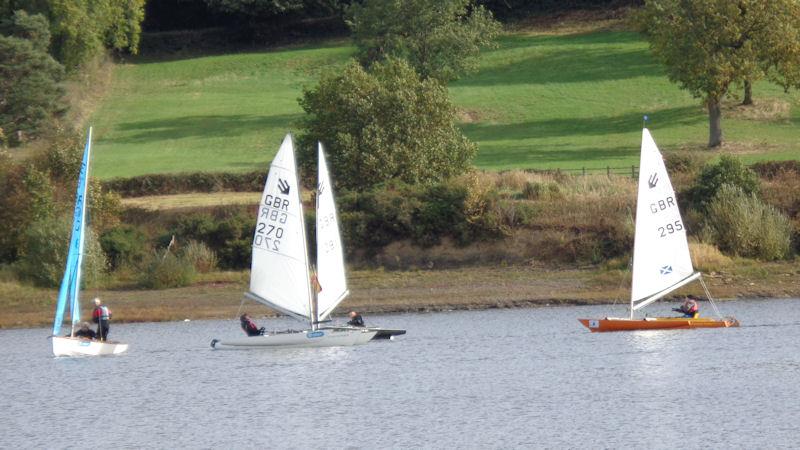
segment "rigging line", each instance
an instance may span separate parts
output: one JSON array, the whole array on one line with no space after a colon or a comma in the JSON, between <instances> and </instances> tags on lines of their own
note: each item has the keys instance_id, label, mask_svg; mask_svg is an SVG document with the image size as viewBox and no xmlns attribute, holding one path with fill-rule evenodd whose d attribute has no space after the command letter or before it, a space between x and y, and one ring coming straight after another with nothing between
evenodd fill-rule
<instances>
[{"instance_id":1,"label":"rigging line","mask_svg":"<svg viewBox=\"0 0 800 450\"><path fill-rule=\"evenodd\" d=\"M235 318L239 318L240 316L241 311L246 298L247 297L243 296L241 301L240 306L236 314Z\"/></svg>"},{"instance_id":2,"label":"rigging line","mask_svg":"<svg viewBox=\"0 0 800 450\"><path fill-rule=\"evenodd\" d=\"M715 313L719 319L723 319L723 317L720 312L715 303L703 279L702 274L699 278L700 283L703 288L706 295Z\"/></svg>"}]
</instances>

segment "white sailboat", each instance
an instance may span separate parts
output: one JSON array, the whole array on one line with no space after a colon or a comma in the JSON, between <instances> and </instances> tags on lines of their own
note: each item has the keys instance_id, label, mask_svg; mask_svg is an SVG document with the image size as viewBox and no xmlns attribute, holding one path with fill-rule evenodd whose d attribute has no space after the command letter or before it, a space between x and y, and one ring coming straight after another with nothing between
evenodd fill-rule
<instances>
[{"instance_id":1,"label":"white sailboat","mask_svg":"<svg viewBox=\"0 0 800 450\"><path fill-rule=\"evenodd\" d=\"M75 336L76 326L80 321L80 297L81 267L84 251L88 186L88 177L91 149L92 128L89 128L76 192L72 232L65 270L59 291L52 334L52 344L54 356L92 356L124 353L128 348L127 344L110 341L91 340ZM69 336L60 336L62 325L67 307L69 307L71 322Z\"/></svg>"},{"instance_id":2,"label":"white sailboat","mask_svg":"<svg viewBox=\"0 0 800 450\"><path fill-rule=\"evenodd\" d=\"M374 331L363 329L320 329L319 324L347 294L346 283L332 272L323 276L328 287L317 295L316 289L312 289L304 220L291 135L287 135L271 165L260 204L252 248L250 290L245 296L282 313L309 323L310 329L231 339L212 340L212 347L259 347L282 346L314 347L325 346L346 346L366 343L376 335ZM335 263L324 257L322 263L326 268ZM338 223L335 230L338 236ZM326 229L324 237L330 232Z\"/></svg>"},{"instance_id":3,"label":"white sailboat","mask_svg":"<svg viewBox=\"0 0 800 450\"><path fill-rule=\"evenodd\" d=\"M693 328L711 328L739 326L735 318L722 318L701 277L701 273L694 270L692 263L685 229L676 200L676 196L661 154L648 129L644 127L642 138L635 231L630 309L630 318L578 319L581 323L592 331L618 331L652 329ZM635 318L634 313L683 286L698 279L719 318L655 317Z\"/></svg>"},{"instance_id":4,"label":"white sailboat","mask_svg":"<svg viewBox=\"0 0 800 450\"><path fill-rule=\"evenodd\" d=\"M318 180L316 202L317 275L320 289L318 296L319 314L319 321L324 321L349 293L345 271L344 256L335 203L330 175L322 144L318 143ZM324 326L323 329L337 330L342 329L358 329L375 331L374 339L388 339L394 336L405 334L405 330L376 327Z\"/></svg>"}]
</instances>

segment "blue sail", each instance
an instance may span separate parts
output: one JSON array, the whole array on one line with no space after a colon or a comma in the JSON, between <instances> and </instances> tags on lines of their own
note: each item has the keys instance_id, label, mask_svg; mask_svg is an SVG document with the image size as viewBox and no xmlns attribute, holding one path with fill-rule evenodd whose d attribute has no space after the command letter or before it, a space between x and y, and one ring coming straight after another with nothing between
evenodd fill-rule
<instances>
[{"instance_id":1,"label":"blue sail","mask_svg":"<svg viewBox=\"0 0 800 450\"><path fill-rule=\"evenodd\" d=\"M85 234L86 202L88 183L88 174L91 146L92 127L90 127L88 133L81 167L77 185L72 229L64 276L61 283L59 291L53 328L53 335L57 336L60 332L66 307L69 305L73 326L80 321L79 293L81 274L81 266Z\"/></svg>"}]
</instances>

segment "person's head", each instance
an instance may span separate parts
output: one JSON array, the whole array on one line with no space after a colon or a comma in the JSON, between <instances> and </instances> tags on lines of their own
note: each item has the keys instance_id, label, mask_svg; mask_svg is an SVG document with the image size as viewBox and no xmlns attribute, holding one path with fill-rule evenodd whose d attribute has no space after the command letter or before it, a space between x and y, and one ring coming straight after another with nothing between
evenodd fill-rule
<instances>
[{"instance_id":1,"label":"person's head","mask_svg":"<svg viewBox=\"0 0 800 450\"><path fill-rule=\"evenodd\" d=\"M86 330L90 329L89 328L89 324L86 322L82 322L81 325L81 329Z\"/></svg>"},{"instance_id":2,"label":"person's head","mask_svg":"<svg viewBox=\"0 0 800 450\"><path fill-rule=\"evenodd\" d=\"M95 298L94 301L95 305L100 306L102 303L100 298Z\"/></svg>"},{"instance_id":3,"label":"person's head","mask_svg":"<svg viewBox=\"0 0 800 450\"><path fill-rule=\"evenodd\" d=\"M245 313L241 315L240 318L241 321L245 321L249 319L249 315L246 313Z\"/></svg>"},{"instance_id":4,"label":"person's head","mask_svg":"<svg viewBox=\"0 0 800 450\"><path fill-rule=\"evenodd\" d=\"M694 295L691 294L686 297L690 300L698 301L699 299L700 298Z\"/></svg>"},{"instance_id":5,"label":"person's head","mask_svg":"<svg viewBox=\"0 0 800 450\"><path fill-rule=\"evenodd\" d=\"M355 318L358 314L356 311L352 311L349 313L349 317L351 318Z\"/></svg>"}]
</instances>

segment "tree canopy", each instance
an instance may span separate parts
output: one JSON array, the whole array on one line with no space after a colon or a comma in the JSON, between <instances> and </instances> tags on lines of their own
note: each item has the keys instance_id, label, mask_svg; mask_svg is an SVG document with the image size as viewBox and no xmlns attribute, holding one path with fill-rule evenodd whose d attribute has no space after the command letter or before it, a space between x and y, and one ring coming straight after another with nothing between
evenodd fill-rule
<instances>
[{"instance_id":1,"label":"tree canopy","mask_svg":"<svg viewBox=\"0 0 800 450\"><path fill-rule=\"evenodd\" d=\"M788 87L799 79L800 55L798 36L800 29L800 4L793 0L775 0L768 2L757 0L647 0L642 15L644 30L656 55L666 66L669 79L705 102L709 113L709 146L714 147L722 144L721 112L720 101L728 94L732 84L742 84L767 75Z\"/></svg>"},{"instance_id":2,"label":"tree canopy","mask_svg":"<svg viewBox=\"0 0 800 450\"><path fill-rule=\"evenodd\" d=\"M0 36L0 126L13 146L21 140L23 133L36 134L41 125L63 106L62 101L63 89L60 83L64 75L63 67L46 52L49 36L47 21L42 15L30 16L23 11L17 11L10 20L4 22L2 26L5 35Z\"/></svg>"},{"instance_id":3,"label":"tree canopy","mask_svg":"<svg viewBox=\"0 0 800 450\"><path fill-rule=\"evenodd\" d=\"M376 61L391 57L406 59L423 78L433 78L444 82L455 79L473 69L476 64L476 58L481 48L491 46L500 31L500 25L494 19L491 13L481 6L475 6L473 0L366 0L362 3L354 2L347 8L348 22L359 53L359 60L365 67Z\"/></svg>"},{"instance_id":4,"label":"tree canopy","mask_svg":"<svg viewBox=\"0 0 800 450\"><path fill-rule=\"evenodd\" d=\"M139 45L141 23L144 18L144 5L146 0L94 0L90 2L77 2L73 0L0 0L0 18L8 18L20 9L30 14L41 14L49 20L52 38L50 53L69 70L75 70L82 64L96 56L105 49L125 51L136 53Z\"/></svg>"},{"instance_id":5,"label":"tree canopy","mask_svg":"<svg viewBox=\"0 0 800 450\"><path fill-rule=\"evenodd\" d=\"M368 72L355 62L350 63L341 73L324 75L317 87L305 91L299 103L308 114L299 141L301 165L306 169L316 166L316 141L324 143L337 186L354 189L361 189L394 179L409 183L431 182L462 173L467 170L477 148L465 138L455 125L455 109L449 101L447 89L435 80L424 80L403 60L391 58L385 61L374 64Z\"/></svg>"}]
</instances>

